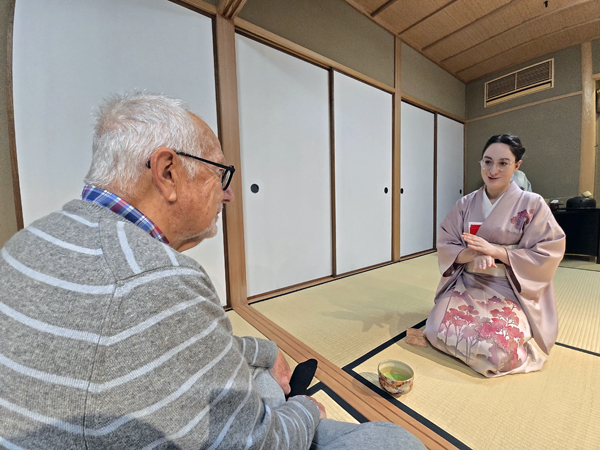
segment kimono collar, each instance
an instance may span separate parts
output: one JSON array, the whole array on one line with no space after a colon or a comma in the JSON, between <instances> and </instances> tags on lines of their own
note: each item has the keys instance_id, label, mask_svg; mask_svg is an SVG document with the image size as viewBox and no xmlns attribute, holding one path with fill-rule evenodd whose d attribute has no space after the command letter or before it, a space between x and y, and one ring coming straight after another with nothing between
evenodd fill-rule
<instances>
[{"instance_id":1,"label":"kimono collar","mask_svg":"<svg viewBox=\"0 0 600 450\"><path fill-rule=\"evenodd\" d=\"M487 195L485 188L483 190L483 208L484 218L487 218L497 205L504 195L505 195L506 191L501 194L496 200L493 205Z\"/></svg>"},{"instance_id":2,"label":"kimono collar","mask_svg":"<svg viewBox=\"0 0 600 450\"><path fill-rule=\"evenodd\" d=\"M507 210L507 205L509 210L512 205L516 204L523 192L515 182L511 182L506 192L495 202L493 210L490 213L488 217L483 217L484 209L484 200L485 194L483 186L476 194L474 206L481 209L477 215L483 218L483 222L477 234L490 242L494 242L497 225L496 224L501 223Z\"/></svg>"}]
</instances>

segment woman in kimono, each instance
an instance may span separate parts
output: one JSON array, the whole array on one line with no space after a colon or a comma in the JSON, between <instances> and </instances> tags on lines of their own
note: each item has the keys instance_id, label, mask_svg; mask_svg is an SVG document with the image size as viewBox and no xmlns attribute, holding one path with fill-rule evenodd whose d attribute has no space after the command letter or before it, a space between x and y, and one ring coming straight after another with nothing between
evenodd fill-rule
<instances>
[{"instance_id":1,"label":"woman in kimono","mask_svg":"<svg viewBox=\"0 0 600 450\"><path fill-rule=\"evenodd\" d=\"M480 373L489 377L540 370L547 359L530 341L532 337L543 352L547 355L557 339L558 325L552 278L564 254L565 236L542 197L537 194L521 190L511 179L514 172L519 169L525 149L517 136L497 135L489 139L484 148L480 165L484 186L459 200L441 224L437 243L439 266L442 276L435 298L435 305L427 320L425 334L430 343L438 349L458 358Z\"/></svg>"}]
</instances>

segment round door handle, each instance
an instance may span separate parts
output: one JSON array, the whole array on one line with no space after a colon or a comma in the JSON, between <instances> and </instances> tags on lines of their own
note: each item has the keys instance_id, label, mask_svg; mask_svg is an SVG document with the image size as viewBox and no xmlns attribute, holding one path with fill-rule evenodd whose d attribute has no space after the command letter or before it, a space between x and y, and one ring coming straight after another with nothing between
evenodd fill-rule
<instances>
[{"instance_id":1,"label":"round door handle","mask_svg":"<svg viewBox=\"0 0 600 450\"><path fill-rule=\"evenodd\" d=\"M400 192L402 195L404 191L403 188L401 188Z\"/></svg>"},{"instance_id":2,"label":"round door handle","mask_svg":"<svg viewBox=\"0 0 600 450\"><path fill-rule=\"evenodd\" d=\"M388 188L386 187L384 187L384 193L387 194L388 192Z\"/></svg>"},{"instance_id":3,"label":"round door handle","mask_svg":"<svg viewBox=\"0 0 600 450\"><path fill-rule=\"evenodd\" d=\"M250 188L251 192L256 193L260 192L259 191L259 186L256 184L252 184Z\"/></svg>"}]
</instances>

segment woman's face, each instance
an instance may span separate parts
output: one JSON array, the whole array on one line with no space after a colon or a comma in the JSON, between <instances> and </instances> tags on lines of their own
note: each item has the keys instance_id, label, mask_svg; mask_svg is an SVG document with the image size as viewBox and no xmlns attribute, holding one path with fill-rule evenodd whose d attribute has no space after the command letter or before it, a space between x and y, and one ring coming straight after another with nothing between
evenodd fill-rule
<instances>
[{"instance_id":1,"label":"woman's face","mask_svg":"<svg viewBox=\"0 0 600 450\"><path fill-rule=\"evenodd\" d=\"M494 143L487 148L484 153L482 159L481 176L488 190L502 192L509 188L511 178L514 173L521 166L521 161L515 163L515 157L507 144L499 143Z\"/></svg>"}]
</instances>

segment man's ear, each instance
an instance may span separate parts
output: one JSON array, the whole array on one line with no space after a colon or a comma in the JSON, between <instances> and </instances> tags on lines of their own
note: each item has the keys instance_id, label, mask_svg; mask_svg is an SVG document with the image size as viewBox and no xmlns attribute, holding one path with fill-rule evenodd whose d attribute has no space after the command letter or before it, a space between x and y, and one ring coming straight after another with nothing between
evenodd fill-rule
<instances>
[{"instance_id":1,"label":"man's ear","mask_svg":"<svg viewBox=\"0 0 600 450\"><path fill-rule=\"evenodd\" d=\"M522 160L519 161L515 164L516 170L520 170L519 169L522 163Z\"/></svg>"},{"instance_id":2,"label":"man's ear","mask_svg":"<svg viewBox=\"0 0 600 450\"><path fill-rule=\"evenodd\" d=\"M177 201L177 184L179 180L175 167L178 162L175 152L171 148L161 147L153 154L150 160L150 168L152 172L152 176L153 184L159 193L167 202L171 203Z\"/></svg>"}]
</instances>

